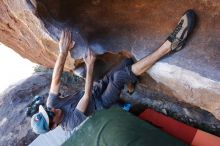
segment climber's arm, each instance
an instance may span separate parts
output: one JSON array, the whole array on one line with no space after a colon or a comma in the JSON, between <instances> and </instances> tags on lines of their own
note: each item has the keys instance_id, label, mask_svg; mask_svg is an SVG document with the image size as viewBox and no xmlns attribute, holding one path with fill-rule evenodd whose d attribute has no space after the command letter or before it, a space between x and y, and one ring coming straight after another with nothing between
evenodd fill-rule
<instances>
[{"instance_id":1,"label":"climber's arm","mask_svg":"<svg viewBox=\"0 0 220 146\"><path fill-rule=\"evenodd\" d=\"M55 65L52 77L52 80L50 89L50 93L54 94L58 94L61 82L61 77L64 67L67 55L68 55L68 51L72 48L73 48L75 42L73 42L71 36L71 32L68 30L66 29L62 31L60 40L59 45L59 49L60 51L56 62Z\"/></svg>"},{"instance_id":2,"label":"climber's arm","mask_svg":"<svg viewBox=\"0 0 220 146\"><path fill-rule=\"evenodd\" d=\"M86 110L89 103L90 99L92 95L93 78L93 74L94 64L96 57L94 53L89 49L87 55L87 56L84 60L86 64L87 69L85 85L85 92L83 96L80 100L76 107L76 109L77 109L82 112L84 113Z\"/></svg>"}]
</instances>

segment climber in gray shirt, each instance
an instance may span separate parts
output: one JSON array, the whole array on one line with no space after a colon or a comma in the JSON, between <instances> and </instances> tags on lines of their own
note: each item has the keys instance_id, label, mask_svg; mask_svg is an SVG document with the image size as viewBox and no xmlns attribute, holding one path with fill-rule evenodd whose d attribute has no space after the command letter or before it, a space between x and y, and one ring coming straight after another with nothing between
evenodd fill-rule
<instances>
[{"instance_id":1,"label":"climber in gray shirt","mask_svg":"<svg viewBox=\"0 0 220 146\"><path fill-rule=\"evenodd\" d=\"M48 98L47 101L47 108L40 106L39 108L39 112L32 116L31 123L32 128L35 133L40 134L45 133L55 128L59 125L65 130L72 130L86 119L86 117L92 114L97 110L104 108L108 108L112 105L117 102L120 96L121 91L124 87L125 84L137 82L137 77L148 70L155 62L168 53L177 51L183 48L187 37L194 28L195 14L192 10L188 10L184 15L179 22L177 26L173 32L162 45L162 46L150 55L141 59L135 63L131 59L127 59L123 62L116 68L104 76L102 80L98 81L93 87L93 72L94 64L96 57L94 53L89 48L84 60L86 67L85 91L80 91L70 96L64 98L60 98L59 91L60 86L61 82L61 77L66 59L68 53L70 49L74 47L75 42L73 42L71 36L71 32L66 29L62 32L59 44L59 48L60 52L56 61L52 77L52 80Z\"/></svg>"}]
</instances>

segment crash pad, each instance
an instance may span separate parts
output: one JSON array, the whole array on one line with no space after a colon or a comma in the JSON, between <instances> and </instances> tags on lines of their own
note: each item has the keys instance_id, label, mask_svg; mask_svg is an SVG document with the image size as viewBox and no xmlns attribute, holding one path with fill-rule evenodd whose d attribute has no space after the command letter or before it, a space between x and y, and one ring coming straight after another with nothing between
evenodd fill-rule
<instances>
[{"instance_id":1,"label":"crash pad","mask_svg":"<svg viewBox=\"0 0 220 146\"><path fill-rule=\"evenodd\" d=\"M102 110L97 112L76 130L70 138L62 145L67 146L104 146L102 145L109 146L165 146L163 145L172 146L188 146L185 143L165 133L159 129L144 121L123 110L119 107L116 106L109 109Z\"/></svg>"}]
</instances>

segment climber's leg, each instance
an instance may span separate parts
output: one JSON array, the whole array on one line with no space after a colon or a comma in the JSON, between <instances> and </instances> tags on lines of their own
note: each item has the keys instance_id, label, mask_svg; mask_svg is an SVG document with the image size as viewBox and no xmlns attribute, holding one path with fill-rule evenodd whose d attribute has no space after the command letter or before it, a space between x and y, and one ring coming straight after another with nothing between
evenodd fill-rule
<instances>
[{"instance_id":1,"label":"climber's leg","mask_svg":"<svg viewBox=\"0 0 220 146\"><path fill-rule=\"evenodd\" d=\"M104 79L98 80L100 81L94 83L93 89L92 93L93 91L93 96L97 98L100 98L101 97L103 93L106 89L109 83L109 81L111 77L111 75L112 77L114 73L122 69L127 66L131 66L134 63L132 59L130 58L126 58L128 59L125 59L118 65L109 72L102 78Z\"/></svg>"},{"instance_id":2,"label":"climber's leg","mask_svg":"<svg viewBox=\"0 0 220 146\"><path fill-rule=\"evenodd\" d=\"M145 72L146 71L151 67L152 67L153 64L162 57L171 51L171 42L167 41L159 48L159 49L150 55L146 57L145 57L131 66L131 69L134 74L138 76Z\"/></svg>"},{"instance_id":3,"label":"climber's leg","mask_svg":"<svg viewBox=\"0 0 220 146\"><path fill-rule=\"evenodd\" d=\"M117 102L120 97L121 90L125 87L123 86L129 83L133 83L133 84L137 82L138 80L138 79L131 70L131 65L128 65L123 68L112 73L109 77L109 82L104 92L102 93L101 98L96 98L101 105L105 108L109 108L109 107Z\"/></svg>"},{"instance_id":4,"label":"climber's leg","mask_svg":"<svg viewBox=\"0 0 220 146\"><path fill-rule=\"evenodd\" d=\"M171 51L178 51L182 49L185 43L188 36L192 31L195 25L195 15L194 11L190 10L188 10L183 16L180 20L176 28L175 29L168 38L167 40L159 49L149 56L145 57L136 63L132 65L131 69L134 74L138 76L139 75L140 75L146 71L158 60L165 55Z\"/></svg>"},{"instance_id":5,"label":"climber's leg","mask_svg":"<svg viewBox=\"0 0 220 146\"><path fill-rule=\"evenodd\" d=\"M101 98L98 99L102 106L106 108L110 107L113 104L118 100L122 89L123 89L124 85L130 82L134 84L137 80L137 77L147 70L158 60L165 55L171 51L176 51L180 50L183 46L189 33L192 31L191 29L194 24L192 20L194 15L194 12L190 10L185 13L185 14L181 19L178 25L174 31L163 44L162 46L149 56L145 57L136 63L132 65L129 65L113 73L109 76L109 81L106 87L106 88L102 94Z\"/></svg>"}]
</instances>

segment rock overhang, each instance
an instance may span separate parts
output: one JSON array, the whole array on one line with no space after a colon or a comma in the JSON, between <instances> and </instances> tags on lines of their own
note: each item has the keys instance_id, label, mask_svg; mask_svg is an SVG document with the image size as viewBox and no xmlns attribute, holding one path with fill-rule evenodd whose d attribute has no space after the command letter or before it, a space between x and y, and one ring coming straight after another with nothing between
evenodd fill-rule
<instances>
[{"instance_id":1,"label":"rock overhang","mask_svg":"<svg viewBox=\"0 0 220 146\"><path fill-rule=\"evenodd\" d=\"M167 37L172 31L182 15L187 9L194 9L198 15L197 20L197 25L184 50L162 60L165 62L182 67L186 69L191 70L213 80L220 81L220 75L218 74L220 67L220 53L219 49L220 43L220 28L218 24L220 24L220 12L220 3L217 1L205 1L185 2L157 1L152 2L143 0L139 1L113 1L109 0L105 1L99 0L87 0L79 1L65 0L67 1L57 0L54 1L48 0L46 1L37 1L38 5L43 5L45 9L43 12L40 7L36 10L41 17L43 21L48 27L48 32L53 36L59 37L57 31L53 31L52 26L60 31L65 25L72 28L75 36L77 46L72 51L72 57L78 59L83 58L86 48L90 47L98 54L102 54L106 52L111 52L116 53L124 50L129 52L138 60L147 55L155 50L165 41ZM52 20L58 23L48 23L51 19ZM169 8L172 4L172 9Z\"/></svg>"}]
</instances>

